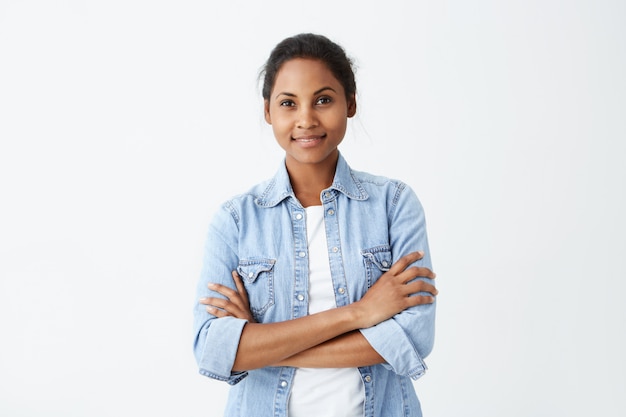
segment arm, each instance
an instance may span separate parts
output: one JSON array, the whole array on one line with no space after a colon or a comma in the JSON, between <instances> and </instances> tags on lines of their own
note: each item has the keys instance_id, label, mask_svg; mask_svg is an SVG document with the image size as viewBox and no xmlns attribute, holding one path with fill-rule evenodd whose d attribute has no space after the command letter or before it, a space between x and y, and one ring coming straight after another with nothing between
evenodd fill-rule
<instances>
[{"instance_id":1,"label":"arm","mask_svg":"<svg viewBox=\"0 0 626 417\"><path fill-rule=\"evenodd\" d=\"M406 268L421 257L421 253L416 252L403 257L390 268L367 293L361 300L352 304L292 320L276 323L249 323L244 327L232 370L246 370L284 363L294 365L296 360L318 360L335 361L329 357L341 351L345 360L350 360L350 367L357 357L351 350L359 347L364 348L362 357L357 361L363 360L370 364L379 362L381 358L369 346L363 337L357 333L349 333L354 330L375 325L405 309L428 300L432 302L431 297L413 294L424 291L436 291L432 285L419 280L413 280L419 276L434 276L431 271L420 268ZM236 317L237 312L247 310L246 301L239 294L246 294L239 277L232 274L237 290L221 285L210 284L212 288L227 298L204 298L199 302L208 306L207 311L219 317ZM347 333L344 337L335 338Z\"/></svg>"},{"instance_id":2,"label":"arm","mask_svg":"<svg viewBox=\"0 0 626 417\"><path fill-rule=\"evenodd\" d=\"M435 303L424 303L407 309L374 327L362 329L361 332L372 346L385 360L386 366L390 367L396 373L409 376L415 379L423 375L426 369L423 359L429 354L433 347L434 337ZM413 265L431 269L431 263L426 230L424 211L414 192L404 184L400 184L396 189L394 199L397 203L391 209L389 213L389 232L391 249L394 259L416 248L424 252L424 256ZM422 275L418 280L430 282L432 277Z\"/></svg>"},{"instance_id":3,"label":"arm","mask_svg":"<svg viewBox=\"0 0 626 417\"><path fill-rule=\"evenodd\" d=\"M193 326L194 336L193 350L201 374L234 385L246 375L232 373L232 365L236 352L240 335L246 323L245 319L234 317L229 317L217 320L215 316L206 311L203 305L195 303L194 308L194 322ZM202 269L197 287L197 297L201 298L216 295L207 286L209 280L228 286L233 286L230 272L237 267L239 261L237 256L238 240L238 226L235 220L236 216L229 205L223 205L215 214L209 227L204 248Z\"/></svg>"},{"instance_id":4,"label":"arm","mask_svg":"<svg viewBox=\"0 0 626 417\"><path fill-rule=\"evenodd\" d=\"M271 365L275 366L310 367L326 368L335 367L353 367L373 365L384 361L380 355L375 351L358 331L350 331L286 358ZM246 290L237 272L233 271L232 276L236 287L236 291L225 288L220 289L216 287L221 294L227 297L228 301L219 302L224 310L219 309L208 304L210 300L206 299L199 301L208 306L206 310L213 314L223 316L232 316L245 319L250 323L254 322L249 306ZM212 283L209 287L215 287Z\"/></svg>"},{"instance_id":5,"label":"arm","mask_svg":"<svg viewBox=\"0 0 626 417\"><path fill-rule=\"evenodd\" d=\"M375 351L359 331L351 331L292 356L276 364L276 366L309 367L307 368L331 368L352 367L369 366L383 363L384 359Z\"/></svg>"}]
</instances>

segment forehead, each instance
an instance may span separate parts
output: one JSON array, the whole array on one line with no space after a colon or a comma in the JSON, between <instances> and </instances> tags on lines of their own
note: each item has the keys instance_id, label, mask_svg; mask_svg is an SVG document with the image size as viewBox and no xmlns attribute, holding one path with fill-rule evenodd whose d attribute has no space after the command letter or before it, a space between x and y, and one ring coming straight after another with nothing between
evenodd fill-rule
<instances>
[{"instance_id":1,"label":"forehead","mask_svg":"<svg viewBox=\"0 0 626 417\"><path fill-rule=\"evenodd\" d=\"M319 60L306 58L296 58L285 62L280 68L276 76L273 89L273 94L278 94L285 92L293 93L298 91L303 94L309 92L313 92L325 87L331 87L338 93L343 94L343 87L330 70L325 63Z\"/></svg>"}]
</instances>

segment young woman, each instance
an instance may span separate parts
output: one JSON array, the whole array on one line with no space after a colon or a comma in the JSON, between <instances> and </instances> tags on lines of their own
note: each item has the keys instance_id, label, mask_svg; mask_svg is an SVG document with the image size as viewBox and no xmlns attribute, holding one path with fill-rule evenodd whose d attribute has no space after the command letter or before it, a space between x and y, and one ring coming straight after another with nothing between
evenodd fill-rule
<instances>
[{"instance_id":1,"label":"young woman","mask_svg":"<svg viewBox=\"0 0 626 417\"><path fill-rule=\"evenodd\" d=\"M347 120L356 113L356 88L351 63L342 48L321 35L303 34L286 39L276 46L265 65L263 91L265 120L271 125L278 144L285 150L285 158L275 177L224 203L210 225L198 291L199 301L195 309L195 333L194 350L201 374L232 384L225 416L325 416L421 416L420 405L411 382L425 372L424 359L433 346L436 289L433 285L423 209L412 190L402 182L352 170L337 149L346 132Z\"/></svg>"}]
</instances>

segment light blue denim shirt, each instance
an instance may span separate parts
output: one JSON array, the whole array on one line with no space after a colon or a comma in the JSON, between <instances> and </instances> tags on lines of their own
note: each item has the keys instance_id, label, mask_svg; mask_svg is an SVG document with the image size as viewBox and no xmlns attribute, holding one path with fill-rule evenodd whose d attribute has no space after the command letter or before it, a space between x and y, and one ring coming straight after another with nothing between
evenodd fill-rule
<instances>
[{"instance_id":1,"label":"light blue denim shirt","mask_svg":"<svg viewBox=\"0 0 626 417\"><path fill-rule=\"evenodd\" d=\"M222 205L211 222L205 247L202 271L197 289L198 297L221 296L207 288L208 281L234 287L230 271L236 269L243 280L248 294L252 313L259 323L284 321L308 315L308 261L305 210L294 195L284 163L274 178L258 185ZM373 284L397 259L413 251L422 250L426 254L416 265L431 267L423 209L414 192L403 182L352 170L340 154L333 184L321 194L329 253L330 266L337 307L344 306L360 299ZM422 416L420 406L411 380L421 377L426 369L423 359L431 352L434 339L435 303L410 308L379 324L361 331L370 344L386 360L385 364L359 368L365 388L364 417ZM229 417L244 416L286 416L290 390L296 368L286 367L270 367L244 372L231 372L241 333L247 321L230 317L218 318L206 312L204 306L197 303L194 312L194 352L202 375L228 382L232 385L224 415Z\"/></svg>"}]
</instances>

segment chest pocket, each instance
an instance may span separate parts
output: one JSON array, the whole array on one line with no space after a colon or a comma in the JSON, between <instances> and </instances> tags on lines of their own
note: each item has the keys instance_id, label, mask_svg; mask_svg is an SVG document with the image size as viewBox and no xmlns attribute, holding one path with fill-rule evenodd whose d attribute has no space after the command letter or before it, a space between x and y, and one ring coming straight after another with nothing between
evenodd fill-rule
<instances>
[{"instance_id":1,"label":"chest pocket","mask_svg":"<svg viewBox=\"0 0 626 417\"><path fill-rule=\"evenodd\" d=\"M257 320L261 322L260 318L274 303L274 270L275 260L271 259L250 259L246 260L240 260L237 270L242 279L247 292L250 305L250 310Z\"/></svg>"},{"instance_id":2,"label":"chest pocket","mask_svg":"<svg viewBox=\"0 0 626 417\"><path fill-rule=\"evenodd\" d=\"M393 262L390 245L380 245L369 249L365 249L361 251L365 264L367 283L369 289L383 274L389 270Z\"/></svg>"}]
</instances>

